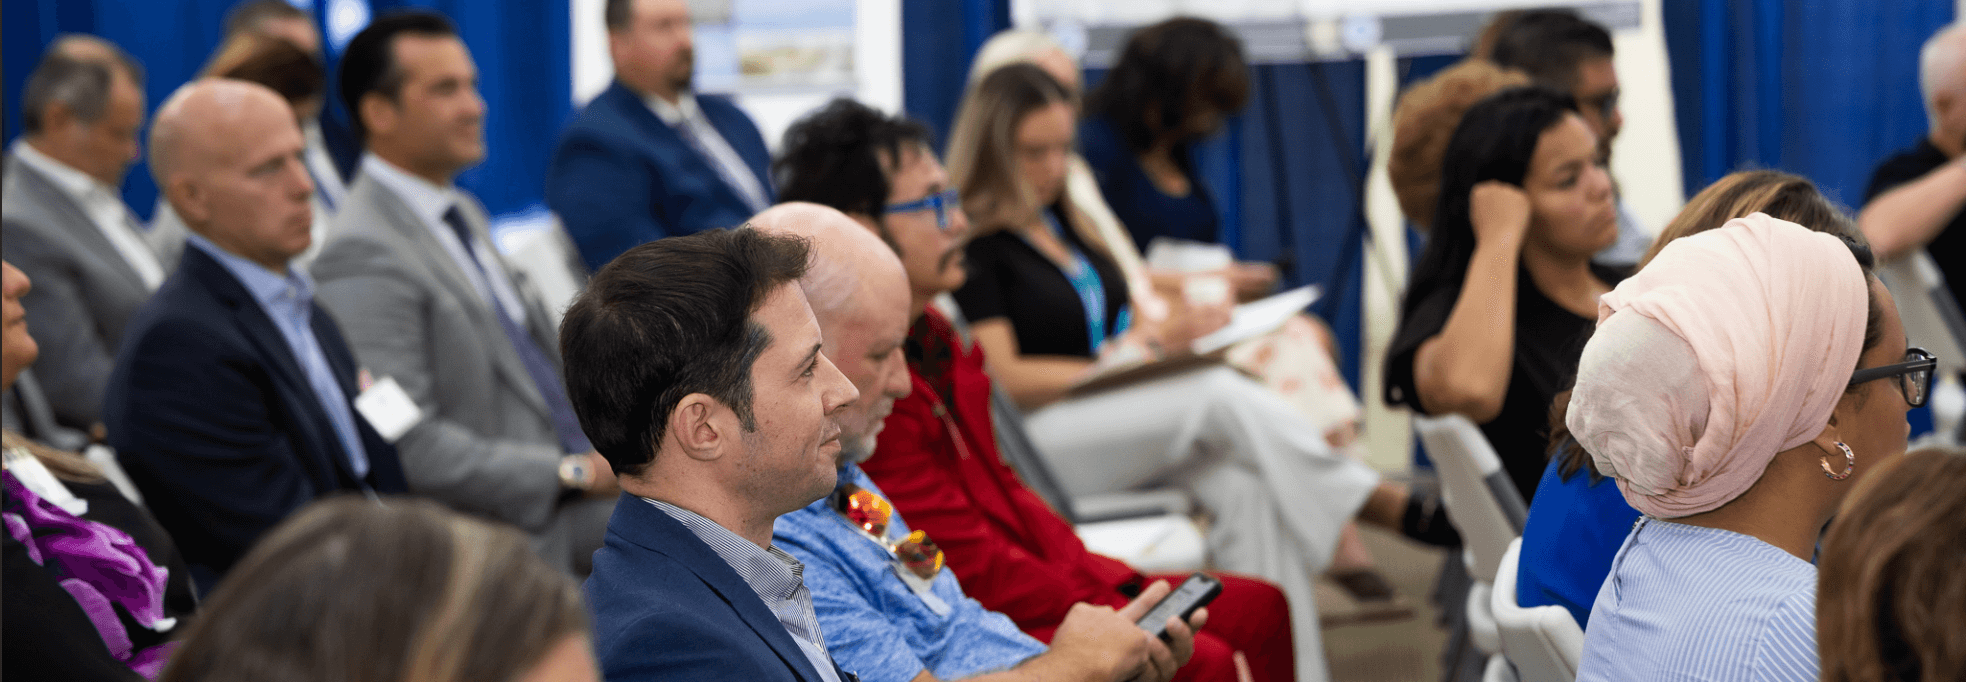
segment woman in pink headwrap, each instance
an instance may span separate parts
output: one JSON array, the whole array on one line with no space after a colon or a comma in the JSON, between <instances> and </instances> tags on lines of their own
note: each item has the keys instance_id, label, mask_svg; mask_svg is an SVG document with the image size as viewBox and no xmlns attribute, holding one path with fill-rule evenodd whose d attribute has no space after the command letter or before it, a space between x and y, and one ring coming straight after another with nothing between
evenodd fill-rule
<instances>
[{"instance_id":1,"label":"woman in pink headwrap","mask_svg":"<svg viewBox=\"0 0 1966 682\"><path fill-rule=\"evenodd\" d=\"M1872 259L1866 246L1756 213L1721 228L1670 242L1646 268L1600 299L1597 330L1583 351L1566 423L1602 473L1615 478L1627 501L1643 514L1620 550L1592 611L1578 680L1817 680L1819 667L1815 639L1815 548L1819 533L1856 476L1905 449L1908 405L1922 401L1930 356L1907 346L1891 295L1868 273Z\"/></svg>"}]
</instances>

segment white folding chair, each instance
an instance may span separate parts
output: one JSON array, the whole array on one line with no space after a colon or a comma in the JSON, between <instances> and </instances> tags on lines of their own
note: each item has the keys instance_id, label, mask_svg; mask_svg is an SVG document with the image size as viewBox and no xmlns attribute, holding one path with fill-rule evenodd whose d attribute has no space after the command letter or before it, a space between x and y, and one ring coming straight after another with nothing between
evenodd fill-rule
<instances>
[{"instance_id":1,"label":"white folding chair","mask_svg":"<svg viewBox=\"0 0 1966 682\"><path fill-rule=\"evenodd\" d=\"M1447 515L1462 537L1471 577L1492 584L1499 564L1510 542L1519 536L1527 515L1526 506L1495 451L1475 425L1460 414L1440 417L1415 417L1415 427L1439 474Z\"/></svg>"},{"instance_id":2,"label":"white folding chair","mask_svg":"<svg viewBox=\"0 0 1966 682\"><path fill-rule=\"evenodd\" d=\"M1416 417L1415 426L1440 478L1447 515L1463 539L1463 559L1474 582L1469 589L1466 611L1471 643L1483 653L1493 654L1501 652L1501 639L1488 597L1500 563L1511 541L1519 536L1526 517L1526 506L1491 445L1472 422L1457 414L1440 417Z\"/></svg>"},{"instance_id":3,"label":"white folding chair","mask_svg":"<svg viewBox=\"0 0 1966 682\"><path fill-rule=\"evenodd\" d=\"M1583 647L1583 631L1570 612L1561 606L1522 607L1518 604L1516 587L1520 558L1521 538L1510 543L1498 569L1491 593L1491 609L1499 630L1502 652L1514 666L1522 682L1571 682L1575 679Z\"/></svg>"}]
</instances>

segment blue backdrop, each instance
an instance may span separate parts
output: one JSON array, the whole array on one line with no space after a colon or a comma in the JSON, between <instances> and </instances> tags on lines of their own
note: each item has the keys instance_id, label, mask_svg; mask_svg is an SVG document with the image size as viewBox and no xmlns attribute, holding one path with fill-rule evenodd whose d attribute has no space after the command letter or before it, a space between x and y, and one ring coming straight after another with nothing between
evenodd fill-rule
<instances>
[{"instance_id":1,"label":"blue backdrop","mask_svg":"<svg viewBox=\"0 0 1966 682\"><path fill-rule=\"evenodd\" d=\"M490 154L486 162L462 175L460 184L478 195L494 214L511 214L541 203L544 174L556 133L571 116L570 26L566 0L374 0L349 0L332 4L352 8L367 6L376 14L407 5L440 11L454 19L480 70L480 86L488 105L486 132ZM93 33L118 44L143 63L148 73L146 92L151 109L198 72L221 39L222 17L238 0L7 0L0 12L4 41L4 86L8 104L5 111L4 137L12 141L21 131L17 97L44 47L63 32ZM145 165L134 166L124 184L124 197L134 211L147 219L156 201L156 190ZM338 44L325 40L332 84ZM326 2L314 9L319 19L327 14ZM331 115L344 115L337 102Z\"/></svg>"},{"instance_id":2,"label":"blue backdrop","mask_svg":"<svg viewBox=\"0 0 1966 682\"><path fill-rule=\"evenodd\" d=\"M1893 151L1910 147L1927 129L1918 83L1918 52L1927 38L1953 19L1956 4L1948 0L1889 2L1867 0L1671 0L1663 5L1686 192L1688 197L1730 171L1752 167L1780 169L1810 177L1834 197L1854 208L1860 203L1872 168Z\"/></svg>"}]
</instances>

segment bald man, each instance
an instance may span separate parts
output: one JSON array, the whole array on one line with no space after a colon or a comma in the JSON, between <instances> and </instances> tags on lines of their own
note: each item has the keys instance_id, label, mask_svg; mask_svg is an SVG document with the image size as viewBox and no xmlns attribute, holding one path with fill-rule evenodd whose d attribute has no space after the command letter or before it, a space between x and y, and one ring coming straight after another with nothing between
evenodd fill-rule
<instances>
[{"instance_id":1,"label":"bald man","mask_svg":"<svg viewBox=\"0 0 1966 682\"><path fill-rule=\"evenodd\" d=\"M314 282L289 262L311 244L310 180L301 160L302 138L289 105L269 88L241 81L208 79L184 85L161 106L150 135L150 165L161 190L190 231L180 267L133 317L107 389L103 418L120 460L157 518L174 537L203 592L207 592L261 534L312 499L341 492L373 494L407 491L395 451L356 408L358 367L334 320L313 305Z\"/></svg>"},{"instance_id":2,"label":"bald man","mask_svg":"<svg viewBox=\"0 0 1966 682\"><path fill-rule=\"evenodd\" d=\"M800 282L822 331L822 351L857 388L862 398L840 410L839 484L833 494L776 520L772 542L799 560L831 656L866 682L899 682L960 679L1166 680L1192 655L1193 635L1188 623L1170 618L1171 646L1148 635L1133 623L1166 594L1167 586L1159 582L1123 608L1082 604L1072 607L1049 647L1021 632L1014 622L967 597L931 542L913 535L898 513L878 521L886 527L863 531L853 524L875 520L853 516L847 501L880 499L880 490L855 464L872 456L876 437L895 400L908 396L912 384L902 351L913 306L903 264L879 238L839 211L810 203L775 206L750 221L756 229L802 237L812 242L813 262ZM1198 628L1207 616L1198 612L1192 623Z\"/></svg>"}]
</instances>

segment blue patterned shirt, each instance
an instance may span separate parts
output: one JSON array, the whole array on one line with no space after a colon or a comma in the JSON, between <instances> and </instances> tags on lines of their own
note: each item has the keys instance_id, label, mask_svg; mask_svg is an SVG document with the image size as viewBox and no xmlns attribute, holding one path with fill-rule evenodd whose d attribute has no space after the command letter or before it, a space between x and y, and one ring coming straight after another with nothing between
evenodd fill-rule
<instances>
[{"instance_id":1,"label":"blue patterned shirt","mask_svg":"<svg viewBox=\"0 0 1966 682\"><path fill-rule=\"evenodd\" d=\"M1624 680L1724 682L1817 681L1820 667L1816 639L1816 567L1753 536L1641 517L1614 559L1611 572L1596 598L1586 635L1577 681Z\"/></svg>"},{"instance_id":2,"label":"blue patterned shirt","mask_svg":"<svg viewBox=\"0 0 1966 682\"><path fill-rule=\"evenodd\" d=\"M963 593L953 573L944 566L927 585L927 594L919 595L898 575L895 560L889 550L858 530L833 509L831 496L776 520L773 541L803 561L820 621L828 635L829 651L842 666L869 682L908 682L925 670L940 679L952 680L1008 669L1047 650L1044 644L1021 632L1007 616L989 610ZM839 474L842 484L849 482L880 495L880 489L857 466L849 465ZM911 531L897 513L888 526L889 543L905 538Z\"/></svg>"}]
</instances>

